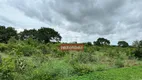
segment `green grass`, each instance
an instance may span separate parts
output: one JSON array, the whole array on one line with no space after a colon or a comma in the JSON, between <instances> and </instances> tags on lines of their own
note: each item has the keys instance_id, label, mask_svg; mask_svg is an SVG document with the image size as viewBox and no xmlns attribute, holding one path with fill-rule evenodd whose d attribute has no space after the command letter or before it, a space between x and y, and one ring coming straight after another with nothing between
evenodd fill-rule
<instances>
[{"instance_id":1,"label":"green grass","mask_svg":"<svg viewBox=\"0 0 142 80\"><path fill-rule=\"evenodd\" d=\"M142 66L137 65L142 65L142 61L133 56L132 52L133 52L135 48L128 47L126 48L117 47L105 46L85 46L84 51L60 51L58 47L59 47L60 44L54 44L50 43L46 44L39 43L32 41L30 41L30 45L27 41L17 41L17 43L0 44L0 62L1 60L0 67L0 80L10 80L8 79L15 80L138 80L142 79ZM136 65L139 67L134 67L132 66L137 66Z\"/></svg>"},{"instance_id":2,"label":"green grass","mask_svg":"<svg viewBox=\"0 0 142 80\"><path fill-rule=\"evenodd\" d=\"M76 76L66 79L63 80L142 80L142 66L136 66L134 67L125 68L113 69L104 71L100 72L101 71L95 72L81 76Z\"/></svg>"}]
</instances>

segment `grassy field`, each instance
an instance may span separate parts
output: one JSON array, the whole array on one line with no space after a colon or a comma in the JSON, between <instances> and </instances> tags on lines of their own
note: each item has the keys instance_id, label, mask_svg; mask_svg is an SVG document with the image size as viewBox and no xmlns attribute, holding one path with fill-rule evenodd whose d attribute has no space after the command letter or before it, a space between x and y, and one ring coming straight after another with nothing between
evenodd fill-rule
<instances>
[{"instance_id":1,"label":"grassy field","mask_svg":"<svg viewBox=\"0 0 142 80\"><path fill-rule=\"evenodd\" d=\"M136 66L134 67L125 68L117 69L113 69L99 72L99 71L91 73L86 75L80 76L76 76L66 79L63 80L142 80L142 75L141 77L142 73L142 66Z\"/></svg>"},{"instance_id":2,"label":"grassy field","mask_svg":"<svg viewBox=\"0 0 142 80\"><path fill-rule=\"evenodd\" d=\"M60 43L51 43L45 44L34 41L36 40L29 39L24 41L19 41L11 40L6 44L0 43L0 80L140 80L142 77L141 78L142 66L142 61L135 57L133 53L136 49L136 48L131 47L127 47L123 48L123 47L102 46L93 46L85 45L84 50L85 51L60 51L59 48Z\"/></svg>"}]
</instances>

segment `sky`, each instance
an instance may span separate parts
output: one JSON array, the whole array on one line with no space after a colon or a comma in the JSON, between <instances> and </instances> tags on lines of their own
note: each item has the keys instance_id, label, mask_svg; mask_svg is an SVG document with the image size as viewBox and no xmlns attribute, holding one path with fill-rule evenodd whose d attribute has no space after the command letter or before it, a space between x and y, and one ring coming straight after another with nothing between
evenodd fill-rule
<instances>
[{"instance_id":1,"label":"sky","mask_svg":"<svg viewBox=\"0 0 142 80\"><path fill-rule=\"evenodd\" d=\"M62 37L62 42L75 42L73 41L82 42L91 42L96 41L99 37L103 37L111 41L111 44L116 45L118 41L122 40L127 41L131 45L133 41L138 40L142 40L142 0L0 0L0 25L11 26L15 28L18 32L22 31L25 29L34 29L32 28L38 29L42 27L49 27L54 29L59 32Z\"/></svg>"}]
</instances>

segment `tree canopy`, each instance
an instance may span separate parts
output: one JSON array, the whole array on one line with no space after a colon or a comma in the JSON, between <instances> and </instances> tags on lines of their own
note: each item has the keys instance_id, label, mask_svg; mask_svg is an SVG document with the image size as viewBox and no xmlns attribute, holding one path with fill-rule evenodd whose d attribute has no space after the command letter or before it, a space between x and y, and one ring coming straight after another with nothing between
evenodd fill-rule
<instances>
[{"instance_id":1,"label":"tree canopy","mask_svg":"<svg viewBox=\"0 0 142 80\"><path fill-rule=\"evenodd\" d=\"M53 29L49 28L41 27L43 28L37 29L39 30L34 29L26 30L26 29L22 32L19 34L20 39L23 40L30 38L35 39L39 40L38 41L47 43L52 41L53 40L58 42L61 41L61 37L62 38L58 32Z\"/></svg>"},{"instance_id":2,"label":"tree canopy","mask_svg":"<svg viewBox=\"0 0 142 80\"><path fill-rule=\"evenodd\" d=\"M16 37L17 39L17 32L14 28L10 27L7 27L7 28L4 26L0 26L0 42L3 43L7 43L10 38L12 37Z\"/></svg>"},{"instance_id":3,"label":"tree canopy","mask_svg":"<svg viewBox=\"0 0 142 80\"><path fill-rule=\"evenodd\" d=\"M118 41L118 46L123 47L128 47L130 45L125 41Z\"/></svg>"},{"instance_id":4,"label":"tree canopy","mask_svg":"<svg viewBox=\"0 0 142 80\"><path fill-rule=\"evenodd\" d=\"M26 28L24 31L19 33L19 38L22 40L24 40L29 38L36 39L37 34L37 30L33 29L27 30Z\"/></svg>"},{"instance_id":5,"label":"tree canopy","mask_svg":"<svg viewBox=\"0 0 142 80\"><path fill-rule=\"evenodd\" d=\"M132 45L134 46L132 47L142 47L142 40L138 41L139 40L135 41L134 41Z\"/></svg>"},{"instance_id":6,"label":"tree canopy","mask_svg":"<svg viewBox=\"0 0 142 80\"><path fill-rule=\"evenodd\" d=\"M110 45L110 41L104 38L98 38L97 41L94 41L94 45L100 46L109 45Z\"/></svg>"},{"instance_id":7,"label":"tree canopy","mask_svg":"<svg viewBox=\"0 0 142 80\"><path fill-rule=\"evenodd\" d=\"M3 43L7 43L8 41L11 37L15 37L17 39L23 40L27 40L29 38L35 39L41 42L43 42L47 43L52 41L57 42L61 41L61 37L62 38L58 32L53 29L49 28L43 27L37 30L36 29L32 29L28 30L26 29L23 31L19 33L17 33L17 32L14 28L10 27L7 27L7 28L4 26L0 26L0 42Z\"/></svg>"},{"instance_id":8,"label":"tree canopy","mask_svg":"<svg viewBox=\"0 0 142 80\"><path fill-rule=\"evenodd\" d=\"M54 30L54 29L42 27L43 28L38 29L37 36L38 40L41 41L45 42L46 43L51 42L49 41L53 40L58 42L61 41L61 37L62 38L59 33Z\"/></svg>"}]
</instances>

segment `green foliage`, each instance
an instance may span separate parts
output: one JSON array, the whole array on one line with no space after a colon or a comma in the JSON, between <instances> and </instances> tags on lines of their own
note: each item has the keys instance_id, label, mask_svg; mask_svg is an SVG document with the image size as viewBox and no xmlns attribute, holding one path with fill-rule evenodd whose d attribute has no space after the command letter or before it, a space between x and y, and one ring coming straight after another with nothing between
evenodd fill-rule
<instances>
[{"instance_id":1,"label":"green foliage","mask_svg":"<svg viewBox=\"0 0 142 80\"><path fill-rule=\"evenodd\" d=\"M39 44L38 40L34 39L30 37L23 41L25 43L25 45L29 45L33 47L35 47L39 46L40 42Z\"/></svg>"},{"instance_id":2,"label":"green foliage","mask_svg":"<svg viewBox=\"0 0 142 80\"><path fill-rule=\"evenodd\" d=\"M2 58L2 64L0 66L0 79L3 80L14 80L13 74L15 67L14 63L14 59L12 58Z\"/></svg>"},{"instance_id":3,"label":"green foliage","mask_svg":"<svg viewBox=\"0 0 142 80\"><path fill-rule=\"evenodd\" d=\"M142 48L138 48L133 52L134 54L134 56L140 59L142 58Z\"/></svg>"},{"instance_id":4,"label":"green foliage","mask_svg":"<svg viewBox=\"0 0 142 80\"><path fill-rule=\"evenodd\" d=\"M13 44L17 43L17 39L15 37L11 37L8 42L8 44Z\"/></svg>"},{"instance_id":5,"label":"green foliage","mask_svg":"<svg viewBox=\"0 0 142 80\"><path fill-rule=\"evenodd\" d=\"M86 74L88 74L94 71L94 69L91 65L87 64L74 64L73 67L75 71L74 70L74 74L76 74L80 76Z\"/></svg>"},{"instance_id":6,"label":"green foliage","mask_svg":"<svg viewBox=\"0 0 142 80\"><path fill-rule=\"evenodd\" d=\"M123 67L124 67L124 61L120 59L117 59L115 62L116 67L120 68Z\"/></svg>"},{"instance_id":7,"label":"green foliage","mask_svg":"<svg viewBox=\"0 0 142 80\"><path fill-rule=\"evenodd\" d=\"M17 31L15 29L11 27L7 27L7 28L4 26L0 26L0 42L3 43L7 43L8 41L12 36L17 37Z\"/></svg>"},{"instance_id":8,"label":"green foliage","mask_svg":"<svg viewBox=\"0 0 142 80\"><path fill-rule=\"evenodd\" d=\"M80 63L84 63L95 62L96 61L96 57L92 54L88 53L78 52L79 53L75 52L77 53L71 53L70 62L71 63L76 63L76 62Z\"/></svg>"},{"instance_id":9,"label":"green foliage","mask_svg":"<svg viewBox=\"0 0 142 80\"><path fill-rule=\"evenodd\" d=\"M127 68L113 69L105 71L101 71L100 73L100 71L91 73L86 75L80 76L74 76L70 78L66 78L62 80L141 80L142 78L142 71L141 73L142 67L141 69L142 66L134 66L136 67Z\"/></svg>"},{"instance_id":10,"label":"green foliage","mask_svg":"<svg viewBox=\"0 0 142 80\"><path fill-rule=\"evenodd\" d=\"M23 46L19 48L18 49L16 53L20 55L29 56L31 56L33 54L37 54L38 52L35 48L29 45L24 45L26 46Z\"/></svg>"},{"instance_id":11,"label":"green foliage","mask_svg":"<svg viewBox=\"0 0 142 80\"><path fill-rule=\"evenodd\" d=\"M33 37L27 38L28 39L22 41L20 40L16 40L13 36L8 42L8 44L6 44L0 43L0 47L1 51L0 55L2 55L0 67L1 73L0 71L0 76L6 76L1 80L6 80L10 79L17 80L59 80L68 77L75 76L82 76L96 72L101 72L116 68L126 67L130 67L141 64L141 61L140 61L136 59L135 58L131 52L135 50L138 50L133 47L128 47L124 48L120 47L102 46L91 46L85 45L84 47L84 51L60 51L58 46L62 43L46 43L48 44L41 43L37 40L32 38Z\"/></svg>"},{"instance_id":12,"label":"green foliage","mask_svg":"<svg viewBox=\"0 0 142 80\"><path fill-rule=\"evenodd\" d=\"M27 30L25 29L23 32L19 33L19 37L21 40L25 40L29 38L38 40L38 41L46 43L51 42L53 40L59 42L57 41L61 41L61 37L62 38L59 33L54 30L54 29L42 27L43 28L41 28L37 30L33 29Z\"/></svg>"},{"instance_id":13,"label":"green foliage","mask_svg":"<svg viewBox=\"0 0 142 80\"><path fill-rule=\"evenodd\" d=\"M84 43L84 45L88 46L92 46L92 43L90 42L86 42L88 43Z\"/></svg>"},{"instance_id":14,"label":"green foliage","mask_svg":"<svg viewBox=\"0 0 142 80\"><path fill-rule=\"evenodd\" d=\"M0 52L3 52L7 50L8 48L8 46L6 44L2 43L0 43Z\"/></svg>"},{"instance_id":15,"label":"green foliage","mask_svg":"<svg viewBox=\"0 0 142 80\"><path fill-rule=\"evenodd\" d=\"M119 41L118 44L118 46L123 47L128 47L130 45L125 41Z\"/></svg>"},{"instance_id":16,"label":"green foliage","mask_svg":"<svg viewBox=\"0 0 142 80\"><path fill-rule=\"evenodd\" d=\"M67 77L72 73L74 69L68 64L63 61L54 60L47 63L44 63L40 68L36 69L32 72L30 80L56 80Z\"/></svg>"},{"instance_id":17,"label":"green foliage","mask_svg":"<svg viewBox=\"0 0 142 80\"><path fill-rule=\"evenodd\" d=\"M15 70L18 72L23 73L24 72L26 67L26 63L24 59L18 58L15 60Z\"/></svg>"},{"instance_id":18,"label":"green foliage","mask_svg":"<svg viewBox=\"0 0 142 80\"><path fill-rule=\"evenodd\" d=\"M51 41L51 40L60 41L61 39L61 38L60 34L53 29L49 28L41 27L43 28L38 29L38 33L37 36L39 41L47 43Z\"/></svg>"},{"instance_id":19,"label":"green foliage","mask_svg":"<svg viewBox=\"0 0 142 80\"><path fill-rule=\"evenodd\" d=\"M36 48L38 49L42 52L41 53L45 54L49 54L50 53L50 49L45 45L41 45L43 44L40 45Z\"/></svg>"},{"instance_id":20,"label":"green foliage","mask_svg":"<svg viewBox=\"0 0 142 80\"><path fill-rule=\"evenodd\" d=\"M139 47L140 46L139 43L140 45L139 40L138 42L137 40L133 42L132 45L134 47Z\"/></svg>"},{"instance_id":21,"label":"green foliage","mask_svg":"<svg viewBox=\"0 0 142 80\"><path fill-rule=\"evenodd\" d=\"M142 58L142 40L140 41L135 42L136 48L137 49L133 52L134 56L140 59Z\"/></svg>"},{"instance_id":22,"label":"green foliage","mask_svg":"<svg viewBox=\"0 0 142 80\"><path fill-rule=\"evenodd\" d=\"M109 45L110 45L110 41L104 38L98 38L97 41L94 41L94 45L100 46Z\"/></svg>"},{"instance_id":23,"label":"green foliage","mask_svg":"<svg viewBox=\"0 0 142 80\"><path fill-rule=\"evenodd\" d=\"M27 30L26 28L24 31L19 33L19 37L21 40L25 40L29 38L36 39L37 39L36 35L37 37L37 30L33 29Z\"/></svg>"}]
</instances>

